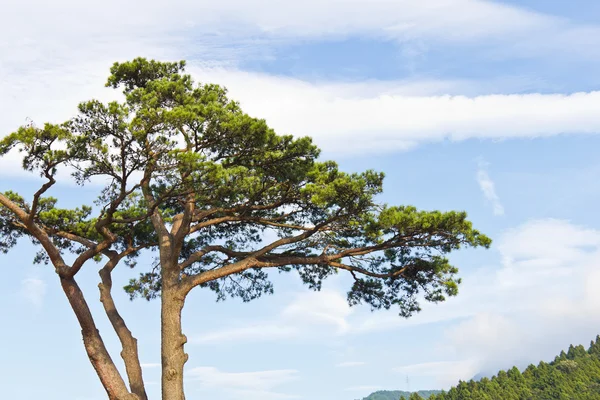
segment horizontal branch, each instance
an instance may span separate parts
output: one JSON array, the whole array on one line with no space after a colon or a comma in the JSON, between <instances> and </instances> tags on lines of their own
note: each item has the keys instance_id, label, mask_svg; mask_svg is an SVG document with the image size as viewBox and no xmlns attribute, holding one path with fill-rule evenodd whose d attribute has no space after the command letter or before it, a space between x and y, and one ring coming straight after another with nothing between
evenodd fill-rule
<instances>
[{"instance_id":1,"label":"horizontal branch","mask_svg":"<svg viewBox=\"0 0 600 400\"><path fill-rule=\"evenodd\" d=\"M313 228L300 225L281 223L276 221L279 218L271 219L254 217L232 216L222 216L224 217L215 218L197 223L191 227L189 233L193 233L198 231L201 229L227 222L247 222L254 223L265 226L287 229L306 231L310 230Z\"/></svg>"},{"instance_id":2,"label":"horizontal branch","mask_svg":"<svg viewBox=\"0 0 600 400\"><path fill-rule=\"evenodd\" d=\"M385 279L401 275L406 269L402 269L389 273L376 273L363 268L349 265L339 262L341 258L359 256L404 245L397 238L377 245L348 249L332 254L323 254L316 256L310 256L266 253L280 246L300 241L311 235L308 231L303 234L288 238L281 239L255 252L238 252L218 246L212 246L205 248L206 252L217 251L234 258L240 258L240 260L216 269L205 271L196 275L185 277L183 284L186 292L196 286L240 272L250 268L262 268L281 267L291 265L324 265L362 274L368 276ZM197 252L198 259L202 258L201 252Z\"/></svg>"}]
</instances>

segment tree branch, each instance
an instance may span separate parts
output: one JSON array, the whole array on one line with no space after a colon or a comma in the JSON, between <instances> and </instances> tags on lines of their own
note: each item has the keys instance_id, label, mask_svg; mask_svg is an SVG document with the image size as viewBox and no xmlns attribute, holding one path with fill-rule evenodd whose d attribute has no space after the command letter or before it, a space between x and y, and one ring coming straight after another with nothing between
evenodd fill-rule
<instances>
[{"instance_id":1,"label":"tree branch","mask_svg":"<svg viewBox=\"0 0 600 400\"><path fill-rule=\"evenodd\" d=\"M157 207L158 203L151 192L150 185L151 170L147 170L141 183L142 192L148 204L147 207L149 212L151 212L150 218L158 236L160 247L164 244L170 246L172 238Z\"/></svg>"},{"instance_id":2,"label":"tree branch","mask_svg":"<svg viewBox=\"0 0 600 400\"><path fill-rule=\"evenodd\" d=\"M237 256L241 256L246 257L241 260L214 270L204 272L194 276L187 277L183 281L185 293L188 293L193 287L212 280L218 279L231 274L237 273L249 268L261 266L258 259L267 253L277 248L282 246L299 242L315 234L322 228L335 220L335 217L329 220L315 226L314 228L299 235L282 238L256 251L245 253L233 252L219 246L212 246L212 251L220 251L226 254L228 253ZM201 258L200 251L196 257Z\"/></svg>"},{"instance_id":3,"label":"tree branch","mask_svg":"<svg viewBox=\"0 0 600 400\"><path fill-rule=\"evenodd\" d=\"M0 204L10 210L26 227L34 238L38 240L47 253L59 276L64 277L68 276L69 269L64 260L60 252L52 242L48 234L30 219L30 215L7 197L4 194L0 193Z\"/></svg>"},{"instance_id":4,"label":"tree branch","mask_svg":"<svg viewBox=\"0 0 600 400\"><path fill-rule=\"evenodd\" d=\"M116 367L107 350L96 326L86 301L81 290L73 278L61 278L61 283L63 290L67 297L82 329L83 341L89 358L103 385L106 390L110 400L120 400L125 399L138 400L136 395L132 395L128 390L125 383Z\"/></svg>"},{"instance_id":5,"label":"tree branch","mask_svg":"<svg viewBox=\"0 0 600 400\"><path fill-rule=\"evenodd\" d=\"M405 245L412 236L405 236L376 245L347 249L329 255L324 253L318 256L311 256L267 253L281 246L298 242L305 239L318 231L320 225L313 230L299 235L278 240L254 252L238 252L219 246L209 246L193 255L181 265L187 266L200 259L210 251L217 251L234 258L242 258L240 260L216 269L189 276L184 279L184 284L186 292L199 285L210 281L222 278L228 275L238 273L250 268L263 268L280 267L290 265L322 265L339 268L350 272L383 279L399 276L406 271L406 267L390 273L376 273L363 268L349 265L339 262L341 258L360 256L374 252Z\"/></svg>"},{"instance_id":6,"label":"tree branch","mask_svg":"<svg viewBox=\"0 0 600 400\"><path fill-rule=\"evenodd\" d=\"M195 208L195 195L191 193L186 196L186 199L183 213L182 213L175 217L173 223L171 231L171 236L173 239L174 254L179 254L184 243L186 235L190 232L190 224L191 224Z\"/></svg>"},{"instance_id":7,"label":"tree branch","mask_svg":"<svg viewBox=\"0 0 600 400\"><path fill-rule=\"evenodd\" d=\"M101 278L101 282L98 286L100 291L100 300L109 319L120 341L122 347L121 356L124 362L128 378L131 391L138 396L139 400L147 400L147 396L143 379L141 366L139 358L137 340L127 326L117 309L111 293L112 285L112 278L111 274L118 262L128 255L140 250L140 248L135 248L131 247L119 254L112 252L112 257L99 272Z\"/></svg>"},{"instance_id":8,"label":"tree branch","mask_svg":"<svg viewBox=\"0 0 600 400\"><path fill-rule=\"evenodd\" d=\"M48 180L34 195L30 212L28 222L32 222L36 215L40 197L52 186L56 183L54 177L49 172L50 166L44 172L44 174Z\"/></svg>"}]
</instances>

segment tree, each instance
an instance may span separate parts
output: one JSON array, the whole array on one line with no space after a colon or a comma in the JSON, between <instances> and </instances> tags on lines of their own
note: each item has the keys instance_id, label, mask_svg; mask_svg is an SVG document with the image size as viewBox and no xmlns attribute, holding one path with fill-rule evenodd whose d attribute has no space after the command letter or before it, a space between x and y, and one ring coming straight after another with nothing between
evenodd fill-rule
<instances>
[{"instance_id":1,"label":"tree","mask_svg":"<svg viewBox=\"0 0 600 400\"><path fill-rule=\"evenodd\" d=\"M435 400L474 399L482 400L487 399L573 399L589 400L598 398L600 384L600 360L594 352L600 342L600 337L593 341L587 351L581 345L568 347L573 358L569 359L564 351L551 363L540 362L538 366L529 365L522 374L515 366L507 372L499 371L497 375L491 379L483 378L478 382L472 380L467 383L461 382L447 392L443 392L435 396Z\"/></svg>"},{"instance_id":2,"label":"tree","mask_svg":"<svg viewBox=\"0 0 600 400\"><path fill-rule=\"evenodd\" d=\"M239 104L227 98L225 89L213 84L197 85L184 71L185 62L168 63L138 59L113 65L106 86L123 89L124 101L105 104L95 100L80 103L78 115L62 124L25 125L0 141L0 156L16 148L23 153L23 169L38 173L45 183L29 198L11 191L0 194L0 250L7 252L22 237L28 237L41 248L34 260L52 265L82 329L84 347L110 399L146 400L136 340L118 311L112 296L112 272L119 264L134 266L138 256L146 250L157 250L156 266L144 268L125 288L131 298L161 299L162 400L184 400L183 367L189 356L183 351L186 338L181 329L181 314L187 294L197 286L214 291L219 300L232 295L246 302L273 291L267 271L296 272L311 289L320 290L323 279L342 270L355 280L347 295L350 306L365 302L374 309L396 307L404 318L420 310L419 299L436 303L458 293L457 270L444 255L463 246L490 246L490 239L473 229L464 212L420 211L411 206L379 205L374 198L382 191L383 174L372 171L350 174L340 171L333 161L318 161L319 150L308 137L278 136L265 122L242 113ZM99 334L85 298L76 281L77 272L94 261L99 263L101 301L121 344L129 386L120 375ZM94 206L86 205L73 209L59 208L57 199L46 195L58 178L60 168L69 171L81 186L96 178L105 183Z\"/></svg>"}]
</instances>

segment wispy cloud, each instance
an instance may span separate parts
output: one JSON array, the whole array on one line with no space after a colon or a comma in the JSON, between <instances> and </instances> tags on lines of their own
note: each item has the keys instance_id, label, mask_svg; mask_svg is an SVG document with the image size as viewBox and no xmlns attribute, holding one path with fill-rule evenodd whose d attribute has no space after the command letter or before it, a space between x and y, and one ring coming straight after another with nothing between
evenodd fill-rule
<instances>
[{"instance_id":1,"label":"wispy cloud","mask_svg":"<svg viewBox=\"0 0 600 400\"><path fill-rule=\"evenodd\" d=\"M596 286L600 278L600 231L573 224L566 220L544 219L531 221L504 232L497 240L501 266L494 269L486 268L475 274L465 276L462 293L457 298L424 311L432 322L436 315L439 321L460 317L459 322L447 329L438 346L438 355L454 359L458 356L459 360L428 363L397 368L396 372L428 376L434 371L434 375L440 377L439 385L448 385L458 379L469 379L477 372L489 373L516 365L523 368L530 363L551 359L556 353L572 344L586 343L600 331L600 294ZM393 328L391 322L386 329ZM403 326L397 322L396 328Z\"/></svg>"},{"instance_id":2,"label":"wispy cloud","mask_svg":"<svg viewBox=\"0 0 600 400\"><path fill-rule=\"evenodd\" d=\"M191 343L200 344L222 343L240 341L248 342L257 341L267 341L293 337L298 333L296 327L285 326L282 324L261 324L259 325L254 325L218 330L199 335L191 339Z\"/></svg>"},{"instance_id":3,"label":"wispy cloud","mask_svg":"<svg viewBox=\"0 0 600 400\"><path fill-rule=\"evenodd\" d=\"M187 33L201 43L204 36L211 35L214 42L226 38L231 42L236 38L247 47L247 37L257 37L263 40L290 40L302 38L325 38L364 35L407 42L417 39L470 44L484 40L512 44L519 37L527 49L532 43L545 43L536 50L548 52L557 47L567 51L582 51L584 44L588 44L597 27L593 26L580 26L563 19L500 3L480 0L431 0L426 3L409 1L363 0L349 2L337 0L310 0L300 3L284 3L261 0L246 1L232 0L219 2L182 0L174 0L167 9L159 0L149 0L142 10L132 1L109 0L101 3L97 1L81 3L70 0L63 0L50 4L40 0L27 0L19 2L10 2L3 10L10 18L4 20L2 33L12 40L20 38L21 47L32 34L42 37L50 32L70 40L83 39L69 37L72 32L86 32L91 36L106 41L107 31L115 37L126 36L141 36L138 31L151 35L174 33L180 38ZM118 16L108 11L120 6L122 11ZM24 22L31 28L24 32L17 30ZM46 18L52 14L54 25ZM179 13L184 8L188 17Z\"/></svg>"},{"instance_id":4,"label":"wispy cloud","mask_svg":"<svg viewBox=\"0 0 600 400\"><path fill-rule=\"evenodd\" d=\"M443 386L450 384L455 384L458 380L473 376L478 372L475 363L468 361L440 361L421 363L409 365L401 366L393 368L393 371L404 376L435 377L439 384Z\"/></svg>"},{"instance_id":5,"label":"wispy cloud","mask_svg":"<svg viewBox=\"0 0 600 400\"><path fill-rule=\"evenodd\" d=\"M266 119L277 132L312 136L318 144L330 153L367 153L406 150L418 145L446 140L458 141L476 138L489 140L546 137L567 134L600 134L600 115L597 111L597 105L600 101L600 92L565 94L518 94L465 96L419 95L418 83L411 84L409 89L403 82L388 82L389 86L373 83L370 88L365 82L353 84L309 83L301 80L233 70L193 67L189 70L199 81L219 83L229 88L230 96L240 102L245 111L254 116ZM60 121L73 115L76 102L97 94L105 98L112 96L101 90L103 79L97 78L94 89L87 92L80 86L73 86L73 92L60 97L62 102L48 102L54 92L64 90L59 84L52 90L33 96L18 92L23 101L6 101L4 105L12 117L0 124L1 131L8 132L24 122L28 116L37 121ZM430 81L422 90L431 91ZM0 168L12 172L15 168Z\"/></svg>"},{"instance_id":6,"label":"wispy cloud","mask_svg":"<svg viewBox=\"0 0 600 400\"><path fill-rule=\"evenodd\" d=\"M504 215L504 208L500 201L495 188L495 184L490 177L487 170L487 164L482 160L478 160L478 168L476 177L480 188L483 193L485 198L492 204L493 210L494 215Z\"/></svg>"},{"instance_id":7,"label":"wispy cloud","mask_svg":"<svg viewBox=\"0 0 600 400\"><path fill-rule=\"evenodd\" d=\"M347 2L311 0L296 4L235 0L218 2L178 0L166 9L161 1L150 0L141 11L132 1L119 2L119 16L107 11L117 7L116 0L100 3L68 0L50 3L39 0L11 2L3 8L3 22L0 26L0 51L4 62L0 68L0 79L4 83L0 104L5 116L0 123L0 136L10 132L30 117L37 122L64 120L73 114L77 102L91 97L103 99L113 98L114 94L102 87L111 62L141 55L162 59L196 58L194 73L202 82L214 81L229 86L233 98L238 99L249 113L266 119L278 132L313 136L319 145L332 152L375 152L401 150L432 141L483 138L493 139L547 136L569 133L600 133L600 117L596 111L600 93L451 96L442 93L461 93L460 89L447 89L454 82L363 82L347 85L314 83L238 71L235 57L273 57L262 53L269 46L306 37L316 38L367 35L407 43L408 49L416 47L412 40L428 39L469 45L476 41L507 42L507 49L526 55L541 51L554 55L557 48L587 57L600 46L599 26L577 26L566 20L495 2L466 0L436 0L421 2L376 0ZM0 171L13 171L3 162ZM177 10L186 9L187 19ZM258 38L248 42L249 36Z\"/></svg>"},{"instance_id":8,"label":"wispy cloud","mask_svg":"<svg viewBox=\"0 0 600 400\"><path fill-rule=\"evenodd\" d=\"M40 308L42 307L47 288L47 284L42 280L38 278L28 278L21 281L20 296L35 307Z\"/></svg>"},{"instance_id":9,"label":"wispy cloud","mask_svg":"<svg viewBox=\"0 0 600 400\"><path fill-rule=\"evenodd\" d=\"M246 372L226 372L214 367L196 367L191 369L186 373L189 378L190 382L198 383L202 389L216 389L222 392L222 394L235 398L258 399L278 399L297 398L295 395L277 392L274 389L292 381L299 380L298 371L293 369L273 370Z\"/></svg>"},{"instance_id":10,"label":"wispy cloud","mask_svg":"<svg viewBox=\"0 0 600 400\"><path fill-rule=\"evenodd\" d=\"M340 336L351 330L347 318L352 312L344 296L337 292L330 290L323 290L319 292L305 292L298 294L288 305L284 307L275 319L245 324L230 328L211 331L194 336L190 340L191 344L219 344L234 342L246 342L299 339L297 338L309 339L317 335L325 333L330 336Z\"/></svg>"}]
</instances>

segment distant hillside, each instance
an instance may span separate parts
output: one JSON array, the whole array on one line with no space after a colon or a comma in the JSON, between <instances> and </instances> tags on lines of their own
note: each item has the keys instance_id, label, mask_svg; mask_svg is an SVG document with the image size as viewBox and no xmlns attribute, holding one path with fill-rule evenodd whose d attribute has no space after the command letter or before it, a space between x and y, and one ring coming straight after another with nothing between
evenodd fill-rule
<instances>
[{"instance_id":1,"label":"distant hillside","mask_svg":"<svg viewBox=\"0 0 600 400\"><path fill-rule=\"evenodd\" d=\"M582 346L570 346L567 352L563 352L550 363L540 362L537 366L531 365L525 369L522 373L515 367L507 371L501 371L490 379L484 377L477 381L462 382L448 391L432 396L430 400L461 400L465 399L478 400L510 400L533 399L584 400L600 400L600 335L591 344L587 350Z\"/></svg>"},{"instance_id":2,"label":"distant hillside","mask_svg":"<svg viewBox=\"0 0 600 400\"><path fill-rule=\"evenodd\" d=\"M384 391L377 391L362 399L365 400L399 400L401 396L404 396L407 400L412 392L400 391L388 391L382 390ZM423 390L416 392L424 399L428 399L431 395L436 394L442 392L438 390Z\"/></svg>"}]
</instances>

